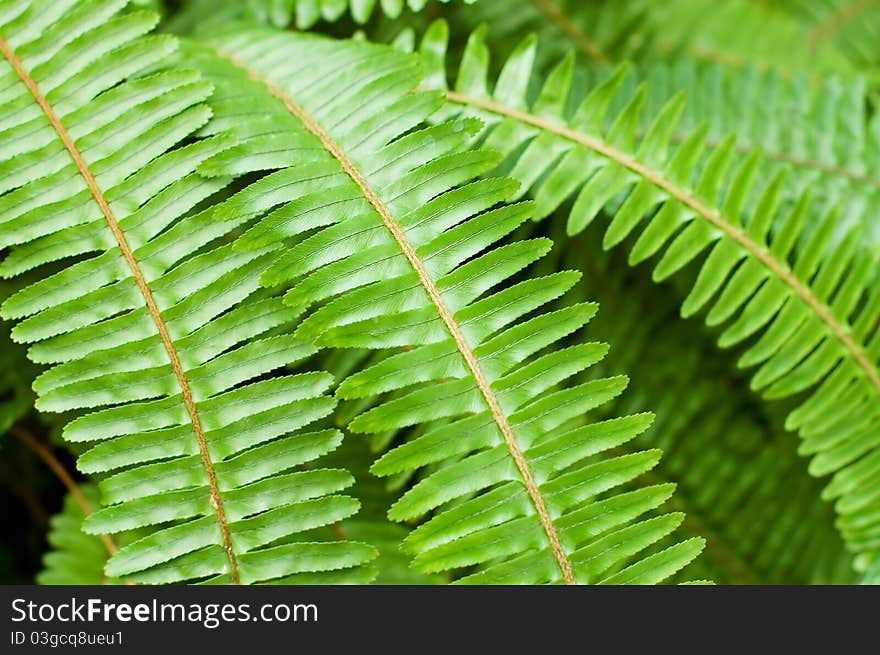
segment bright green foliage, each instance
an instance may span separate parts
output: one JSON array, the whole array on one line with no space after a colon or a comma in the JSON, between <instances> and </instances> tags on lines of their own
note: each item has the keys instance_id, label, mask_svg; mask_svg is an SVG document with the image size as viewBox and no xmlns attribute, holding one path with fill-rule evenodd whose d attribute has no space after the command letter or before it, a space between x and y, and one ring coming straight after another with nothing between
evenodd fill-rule
<instances>
[{"instance_id":1,"label":"bright green foliage","mask_svg":"<svg viewBox=\"0 0 880 655\"><path fill-rule=\"evenodd\" d=\"M64 437L81 481L53 522L41 582L366 583L877 583L880 579L880 139L877 12L868 2L778 0L504 0L0 0L0 277L0 395L0 427L11 485L34 476L28 445L56 472L60 469L38 445Z\"/></svg>"},{"instance_id":2,"label":"bright green foliage","mask_svg":"<svg viewBox=\"0 0 880 655\"><path fill-rule=\"evenodd\" d=\"M337 396L360 399L400 390L405 393L358 416L348 427L355 433L380 433L431 423L432 429L382 456L371 470L383 476L428 467L430 471L392 506L389 517L407 521L440 510L404 541L418 568L428 572L483 565L468 581L562 582L567 564L579 582L660 582L699 553L702 541L694 538L633 562L632 558L675 528L682 518L673 514L637 521L668 498L672 488L668 484L625 493L618 488L654 466L660 454L652 449L622 458L596 456L632 438L650 423L650 416L636 415L605 422L584 421L583 416L622 392L627 379L615 376L563 391L555 386L603 358L607 347L592 342L550 353L547 348L589 321L596 308L588 304L573 305L558 313L533 314L576 284L579 276L565 271L496 288L550 250L548 240L536 239L492 247L530 217L530 204L496 207L516 190L508 179L470 182L497 163L493 153L464 150L480 124L466 119L412 131L443 103L440 93L409 93L421 80L418 59L387 48L258 31L220 35L216 44L228 58L222 63L205 56L199 63L215 85L216 131L238 120L239 145L205 163L202 171L221 174L263 170L295 162L262 178L217 209L216 219L245 212L266 214L237 244L236 249L257 248L286 239L295 244L262 276L266 285L291 284L284 301L296 309L320 304L299 326L296 335L315 338L319 346L370 349L404 348L399 353L342 381ZM264 120L241 122L241 97ZM554 537L560 541L560 554L551 553ZM535 488L528 490L525 475L533 475ZM538 518L545 510L551 527Z\"/></svg>"},{"instance_id":3,"label":"bright green foliage","mask_svg":"<svg viewBox=\"0 0 880 655\"><path fill-rule=\"evenodd\" d=\"M202 178L194 171L201 163L230 145L226 138L190 139L212 113L203 103L212 90L194 71L162 69L162 58L176 46L173 38L146 36L156 17L140 11L119 14L123 1L5 3L0 32L69 134L81 163L77 166L33 94L8 63L4 63L5 96L0 111L3 129L29 134L29 139L3 140L0 247L13 247L0 268L7 276L66 257L65 266L11 296L3 303L2 316L18 320L12 338L30 344L30 358L53 366L34 382L41 411L65 411L109 407L77 418L63 430L67 441L98 443L79 459L79 468L86 473L112 473L99 483L105 507L88 518L84 530L97 535L159 525L154 533L121 549L107 564L107 574L153 583L204 578L250 582L293 577L361 566L374 556L371 546L352 543L296 542L297 533L353 515L358 502L336 493L353 483L349 473L335 470L291 471L338 446L342 436L336 431L308 432L306 426L331 412L335 403L324 394L333 379L321 372L251 380L312 354L312 346L282 330L298 315L258 288L258 277L276 248L272 246L235 254L225 238L246 221L242 215L215 222L210 211L192 211L229 184L229 178ZM98 201L105 198L110 209L104 216ZM94 175L96 190L87 188L87 175Z\"/></svg>"},{"instance_id":4,"label":"bright green foliage","mask_svg":"<svg viewBox=\"0 0 880 655\"><path fill-rule=\"evenodd\" d=\"M652 122L647 134L636 144L635 135L646 91L641 86L614 115L607 115L625 74L622 68L582 99L569 98L573 61L565 58L549 75L533 102L527 98L535 41L527 38L508 61L491 92L486 77L489 57L481 31L471 37L447 110L447 116L478 116L488 123L480 141L504 153L506 170L536 199L539 216L546 216L567 202L569 234L581 233L604 207L613 215L602 242L608 249L637 234L628 251L632 265L657 255L653 279L663 281L708 251L681 311L687 317L707 307L706 322L711 326L726 326L718 341L725 348L748 342L739 364L754 369L751 386L769 398L799 397L800 402L785 425L802 433L801 453L814 455L810 470L817 475L835 474L825 493L840 513L839 526L851 548L866 555L857 564L862 569L880 548L880 516L875 509L880 489L868 482L880 473L880 291L879 248L861 248L860 224L840 237L834 213L815 225L809 223L808 193L793 205L782 201L783 178L759 179L760 158L756 153L731 166L736 140L731 135L707 154L705 129L697 129L676 146L670 141L685 103L682 94L669 101ZM442 69L445 27L438 23L421 47L434 74L428 78L434 86L445 87Z\"/></svg>"}]
</instances>

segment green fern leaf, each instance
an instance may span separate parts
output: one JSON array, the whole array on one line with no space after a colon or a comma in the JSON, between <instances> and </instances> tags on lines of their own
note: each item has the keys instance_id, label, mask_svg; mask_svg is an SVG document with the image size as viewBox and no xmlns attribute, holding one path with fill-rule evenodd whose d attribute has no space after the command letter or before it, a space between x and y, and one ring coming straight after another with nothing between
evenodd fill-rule
<instances>
[{"instance_id":1,"label":"green fern leaf","mask_svg":"<svg viewBox=\"0 0 880 655\"><path fill-rule=\"evenodd\" d=\"M683 110L683 97L670 100L638 146L634 140L645 93L641 87L612 119L605 115L625 74L622 69L578 103L569 98L573 62L566 58L549 76L533 102L526 97L535 44L531 38L523 42L505 66L492 92L486 78L488 51L479 32L470 41L454 91L447 91L447 117L478 116L489 125L480 138L489 146L503 151L510 174L535 198L542 217L569 201L568 231L572 234L582 231L604 207L613 214L603 244L610 249L642 228L628 255L633 264L659 254L653 278L662 281L709 250L681 312L687 317L712 304L706 318L710 325L726 325L719 342L726 348L753 339L739 362L744 367L756 367L751 384L770 398L800 396L800 404L788 417L787 427L802 433L801 453L814 456L810 471L817 475L834 474L824 496L837 502L838 524L851 549L864 555L856 564L863 570L880 549L880 519L875 510L877 489L861 483L880 472L880 328L880 249L860 248L858 229L833 239L837 226L833 214L817 225L807 225L808 197L789 207L781 205L781 177L757 184L758 156L749 157L730 171L736 141L730 136L704 159L705 130L698 130L673 149L670 137ZM440 23L429 33L422 51L431 71L428 81L445 89L442 67L446 28Z\"/></svg>"},{"instance_id":2,"label":"green fern leaf","mask_svg":"<svg viewBox=\"0 0 880 655\"><path fill-rule=\"evenodd\" d=\"M212 113L204 103L212 88L196 72L163 67L177 42L168 36L145 36L157 19L143 10L122 12L123 1L68 2L26 0L1 4L0 32L4 80L0 125L4 133L0 180L0 248L12 248L0 267L6 277L61 259L57 269L4 301L2 317L16 320L12 338L30 345L30 358L53 366L34 382L41 411L66 411L108 407L74 419L63 431L68 441L98 443L77 462L83 472L108 475L100 484L105 507L88 517L84 529L91 533L111 533L152 526L155 532L119 550L107 563L106 574L150 583L202 579L248 583L296 577L359 568L375 556L372 547L355 543L313 543L297 540L297 534L355 513L357 501L337 493L352 484L350 473L332 470L290 471L339 445L338 431L308 431L307 425L331 412L335 402L324 394L332 379L325 373L263 376L311 355L313 347L280 331L298 316L276 297L258 291L258 278L276 247L235 254L227 241L247 220L237 216L221 223L200 208L228 186L230 178L202 178L196 167L231 145L225 138L194 139Z\"/></svg>"},{"instance_id":3,"label":"green fern leaf","mask_svg":"<svg viewBox=\"0 0 880 655\"><path fill-rule=\"evenodd\" d=\"M36 577L37 584L48 585L86 585L117 584L121 581L106 578L104 568L113 546L108 550L107 542L94 535L86 534L82 529L83 520L99 502L99 493L96 485L83 485L79 487L80 499L70 493L65 496L62 510L52 518L49 532L47 537L51 550L43 556L43 569Z\"/></svg>"},{"instance_id":4,"label":"green fern leaf","mask_svg":"<svg viewBox=\"0 0 880 655\"><path fill-rule=\"evenodd\" d=\"M420 127L442 104L442 94L410 92L422 79L418 58L377 46L254 30L226 33L211 42L218 55L187 53L216 85L214 130L234 129L240 144L208 160L201 170L216 175L276 169L217 208L216 220L245 213L262 217L237 243L236 249L258 249L285 239L291 245L263 276L264 283L292 285L284 298L290 307L317 307L297 330L324 347L405 350L343 380L336 395L356 399L399 390L401 396L359 415L348 426L356 433L385 433L427 423L432 429L381 458L372 469L382 475L439 464L390 509L391 519L408 520L438 512L404 542L420 570L431 572L481 565L471 582L660 582L693 559L702 548L702 539L690 539L639 559L638 555L675 527L678 517L638 521L669 498L670 484L629 491L618 489L655 465L660 453L652 450L625 457L593 457L634 437L650 423L650 416L637 415L604 422L572 424L623 391L627 379L614 377L555 392L555 385L601 359L607 347L591 343L544 355L540 352L588 322L596 307L577 304L557 313L535 313L575 285L579 276L568 271L511 284L510 278L547 253L551 243L542 239L496 245L530 216L529 204L500 205L516 188L508 179L472 180L497 164L494 154L466 147L480 125L470 119ZM244 103L263 120L242 121Z\"/></svg>"}]
</instances>

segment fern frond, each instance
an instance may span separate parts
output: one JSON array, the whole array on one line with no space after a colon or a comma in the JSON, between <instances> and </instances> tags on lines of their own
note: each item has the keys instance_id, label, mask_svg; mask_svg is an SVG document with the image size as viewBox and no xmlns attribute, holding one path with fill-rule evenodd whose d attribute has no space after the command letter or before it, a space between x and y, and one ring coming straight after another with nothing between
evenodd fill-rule
<instances>
[{"instance_id":1,"label":"fern frond","mask_svg":"<svg viewBox=\"0 0 880 655\"><path fill-rule=\"evenodd\" d=\"M850 546L870 560L880 548L880 519L875 508L877 489L862 484L880 471L880 276L877 264L880 248L861 248L858 228L839 236L833 214L817 225L807 223L809 201L805 195L792 207L781 202L782 178L758 182L759 157L751 156L730 171L735 142L731 136L706 157L705 130L697 130L674 149L669 142L685 103L681 95L667 104L637 148L633 143L645 92L641 87L609 124L607 111L625 74L621 69L582 100L570 98L572 59L565 59L547 78L534 101L527 98L535 41L528 38L508 61L492 91L486 78L488 51L479 32L471 38L454 90L446 91L448 117L478 116L489 125L481 137L485 144L504 153L507 171L536 199L539 216L545 216L568 202L568 232L580 233L604 207L613 215L604 237L605 248L614 247L642 227L628 254L633 265L659 254L653 279L664 280L710 250L681 311L687 317L712 304L705 320L711 325L726 325L718 342L724 347L750 342L740 366L756 367L751 386L771 398L797 397L800 405L788 416L787 427L802 433L801 453L815 456L810 470L817 475L834 474L825 496L836 501L840 527ZM446 29L440 24L431 31L422 49L433 73L428 78L430 86L446 89L442 66Z\"/></svg>"},{"instance_id":2,"label":"fern frond","mask_svg":"<svg viewBox=\"0 0 880 655\"><path fill-rule=\"evenodd\" d=\"M339 445L339 432L303 430L332 410L334 403L324 392L332 381L325 373L264 376L313 353L311 345L278 331L298 316L277 298L258 291L258 278L275 247L234 254L230 240L246 221L238 216L219 222L201 208L229 184L230 177L208 179L197 175L196 167L231 144L226 138L193 138L212 114L204 102L212 89L196 72L163 67L177 42L169 36L145 36L157 19L147 11L122 11L122 0L96 0L85 3L25 0L3 3L0 18L3 88L0 123L4 136L0 170L0 248L12 248L0 267L5 277L58 260L57 270L9 297L2 305L2 317L16 320L12 338L30 345L30 358L52 366L33 383L42 411L93 410L68 424L63 434L68 441L98 443L78 460L81 471L106 475L100 486L105 507L87 518L84 529L91 533L113 533L151 526L155 532L119 550L107 564L106 574L150 583L202 579L247 583L309 576L309 581L321 581L319 573L359 567L375 556L372 547L354 543L309 543L296 540L297 534L355 513L357 502L336 493L352 484L350 473L332 470L290 471Z\"/></svg>"},{"instance_id":3,"label":"fern frond","mask_svg":"<svg viewBox=\"0 0 880 655\"><path fill-rule=\"evenodd\" d=\"M538 68L543 72L545 64L553 64L572 50L581 61L603 64L625 61L641 62L686 59L740 67L748 64L788 73L802 70L846 73L853 72L854 65L829 43L810 43L809 30L787 12L758 4L752 0L680 0L661 2L650 0L589 0L506 0L502 2L481 2L469 11L452 14L450 23L458 42L482 25L488 25L493 36L492 49L505 60L519 41L531 34L539 36Z\"/></svg>"},{"instance_id":4,"label":"fern frond","mask_svg":"<svg viewBox=\"0 0 880 655\"><path fill-rule=\"evenodd\" d=\"M69 492L64 498L62 510L51 519L47 539L51 549L43 557L43 569L36 577L37 584L48 585L88 585L117 584L122 581L107 578L104 573L104 568L110 554L105 545L98 536L88 534L82 531L84 518L91 513L91 508L99 505L99 493L95 485L80 485L79 489L88 506L84 507L82 502Z\"/></svg>"},{"instance_id":5,"label":"fern frond","mask_svg":"<svg viewBox=\"0 0 880 655\"><path fill-rule=\"evenodd\" d=\"M480 25L488 25L502 56L506 56L518 41L528 34L537 34L544 47L540 55L543 61L554 60L570 50L576 52L582 60L604 64L635 56L643 45L639 43L640 34L649 18L650 2L638 0L623 3L611 1L583 2L579 0L509 0L505 2L482 2L467 12L462 12L452 17L452 29L458 33L468 34Z\"/></svg>"},{"instance_id":6,"label":"fern frond","mask_svg":"<svg viewBox=\"0 0 880 655\"><path fill-rule=\"evenodd\" d=\"M812 193L811 211L821 216L836 208L842 227L861 222L868 226L867 238L880 243L880 177L873 173L880 168L880 122L868 112L869 90L864 76L833 76L811 79L804 75L789 78L774 70L761 70L751 65L738 68L686 58L670 63L654 62L626 73L606 115L616 116L644 83L646 90L634 137L636 147L647 137L653 121L670 101L686 89L687 101L669 139L673 147L681 144L697 129L706 128L705 148L708 153L723 144L731 133L737 136L732 162L737 163L750 156L760 156L756 177L770 179L783 170L786 197L798 198L809 188ZM574 65L569 99L582 99L582 90L598 86L610 76L606 66ZM535 62L543 58L540 31L534 56ZM394 44L412 51L411 44ZM533 83L538 83L540 76L533 76Z\"/></svg>"},{"instance_id":7,"label":"fern frond","mask_svg":"<svg viewBox=\"0 0 880 655\"><path fill-rule=\"evenodd\" d=\"M336 394L343 398L364 398L399 390L404 395L359 415L348 427L356 433L380 433L428 424L426 434L387 453L372 469L381 475L438 465L392 507L390 517L406 520L437 514L405 541L419 568L429 573L481 564L482 571L468 581L649 583L661 581L692 560L703 547L699 538L638 558L643 551L674 529L682 517L670 514L639 521L668 497L672 489L666 484L632 492L617 489L657 463L656 450L620 458L596 456L633 437L650 423L650 416L637 415L606 422L593 422L583 416L622 392L626 378L609 378L558 392L553 387L602 358L607 346L590 343L546 355L541 352L588 322L596 307L582 303L557 313L536 313L575 285L579 276L567 271L513 284L510 278L550 250L546 239L496 245L530 216L529 204L501 205L517 186L505 178L471 182L497 164L494 154L466 148L480 124L470 119L420 127L443 103L442 93L411 93L422 77L418 58L384 47L258 30L226 33L212 42L220 57L190 55L215 84L216 131L237 123L238 145L207 162L201 170L218 175L276 169L219 207L215 218L260 214L260 220L235 246L258 249L285 239L291 246L262 276L266 285L291 284L285 298L289 307L317 307L296 331L325 347L405 350L343 380ZM264 119L243 122L244 106Z\"/></svg>"}]
</instances>

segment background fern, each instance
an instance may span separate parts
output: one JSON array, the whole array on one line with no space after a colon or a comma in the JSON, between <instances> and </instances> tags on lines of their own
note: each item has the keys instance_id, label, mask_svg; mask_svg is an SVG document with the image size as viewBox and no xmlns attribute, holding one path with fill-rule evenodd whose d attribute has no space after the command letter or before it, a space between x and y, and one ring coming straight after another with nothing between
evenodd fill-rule
<instances>
[{"instance_id":1,"label":"background fern","mask_svg":"<svg viewBox=\"0 0 880 655\"><path fill-rule=\"evenodd\" d=\"M804 0L784 0L778 3L781 9L800 19L809 31L808 41L812 47L829 41L834 42L845 56L863 69L875 69L880 63L880 57L876 45L880 32L880 6L875 2L848 3L843 0L819 0L815 2L808 2Z\"/></svg>"},{"instance_id":2,"label":"background fern","mask_svg":"<svg viewBox=\"0 0 880 655\"><path fill-rule=\"evenodd\" d=\"M644 82L649 90L643 116L649 120L682 88L687 89L687 101L680 121L673 133L672 140L679 143L704 123L707 127L707 147L718 147L730 133L736 135L735 157L742 159L757 152L761 155L758 176L769 180L780 171L785 171L786 194L794 201L809 189L811 196L811 210L817 217L836 209L840 229L859 224L866 226L865 238L876 243L880 237L880 182L874 173L880 166L880 122L870 108L868 85L863 76L847 77L831 76L812 82L804 77L787 78L773 71L762 72L754 68L730 69L715 65L703 65L685 61L672 66L658 65L628 77L622 85L634 90L638 83ZM645 135L650 125L643 123L640 134Z\"/></svg>"},{"instance_id":3,"label":"background fern","mask_svg":"<svg viewBox=\"0 0 880 655\"><path fill-rule=\"evenodd\" d=\"M98 491L94 485L84 485L78 489L87 504L86 506L71 493L65 496L61 512L52 517L50 530L47 537L51 550L44 555L43 560L44 568L37 577L37 584L54 585L91 585L120 583L106 577L103 569L110 554L105 543L97 536L86 534L82 529L87 511L101 502Z\"/></svg>"},{"instance_id":4,"label":"background fern","mask_svg":"<svg viewBox=\"0 0 880 655\"><path fill-rule=\"evenodd\" d=\"M668 509L685 512L686 519L679 530L682 536L700 535L708 539L704 554L682 572L682 579L708 579L731 584L797 583L802 584L853 583L852 558L834 527L834 512L830 502L816 502L824 482L811 478L797 454L796 437L779 428L771 410L743 390L742 374L736 374L731 358L713 348L712 339L697 321L676 321L677 295L674 290L655 285L627 266L621 251L602 252L599 240L588 233L575 238L574 247L565 255L567 265L584 269L585 293L600 300L603 310L596 319L595 332L603 338L617 337L618 345L609 352L606 367L632 371L631 388L638 391L619 400L610 411L625 414L645 405L655 408L657 418L648 430L620 449L658 447L665 453L657 468L643 477L643 484L674 480L679 485L667 504Z\"/></svg>"}]
</instances>

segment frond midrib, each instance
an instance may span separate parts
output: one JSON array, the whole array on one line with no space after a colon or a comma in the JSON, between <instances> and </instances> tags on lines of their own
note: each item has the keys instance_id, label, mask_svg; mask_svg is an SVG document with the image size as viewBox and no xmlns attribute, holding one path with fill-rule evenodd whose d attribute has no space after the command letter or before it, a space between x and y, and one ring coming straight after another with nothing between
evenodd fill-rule
<instances>
[{"instance_id":1,"label":"frond midrib","mask_svg":"<svg viewBox=\"0 0 880 655\"><path fill-rule=\"evenodd\" d=\"M555 559L567 584L575 584L573 569L548 510L545 501L527 461L515 438L512 427L460 327L443 299L439 289L400 226L364 176L340 147L308 113L275 84L228 53L216 49L217 55L225 59L244 72L254 81L263 84L270 94L282 102L290 113L303 123L306 130L318 138L325 150L336 159L372 207L379 215L415 272L464 360L505 441L506 446L516 465L530 499L536 510L542 527L549 541Z\"/></svg>"},{"instance_id":2,"label":"frond midrib","mask_svg":"<svg viewBox=\"0 0 880 655\"><path fill-rule=\"evenodd\" d=\"M450 103L474 107L528 124L583 146L627 169L668 194L675 200L690 208L699 216L741 246L781 282L790 288L801 301L828 327L835 338L845 349L857 365L862 369L880 397L880 372L860 346L852 337L850 328L841 324L811 290L796 277L787 265L777 261L767 249L761 246L719 212L711 208L686 190L667 178L663 174L615 148L601 139L552 122L530 113L510 107L498 102L476 98L449 89L445 94Z\"/></svg>"},{"instance_id":3,"label":"frond midrib","mask_svg":"<svg viewBox=\"0 0 880 655\"><path fill-rule=\"evenodd\" d=\"M6 40L0 34L0 51L16 73L44 114L70 156L79 174L83 179L114 237L121 253L132 273L133 278L144 299L149 314L156 326L161 341L168 356L199 446L201 461L207 474L211 503L215 510L230 568L232 583L239 584L237 561L233 549L228 522L204 432L196 405L176 347L140 266L127 241L125 234L113 215L108 202L89 167L66 128L52 106L40 90L38 85Z\"/></svg>"}]
</instances>

